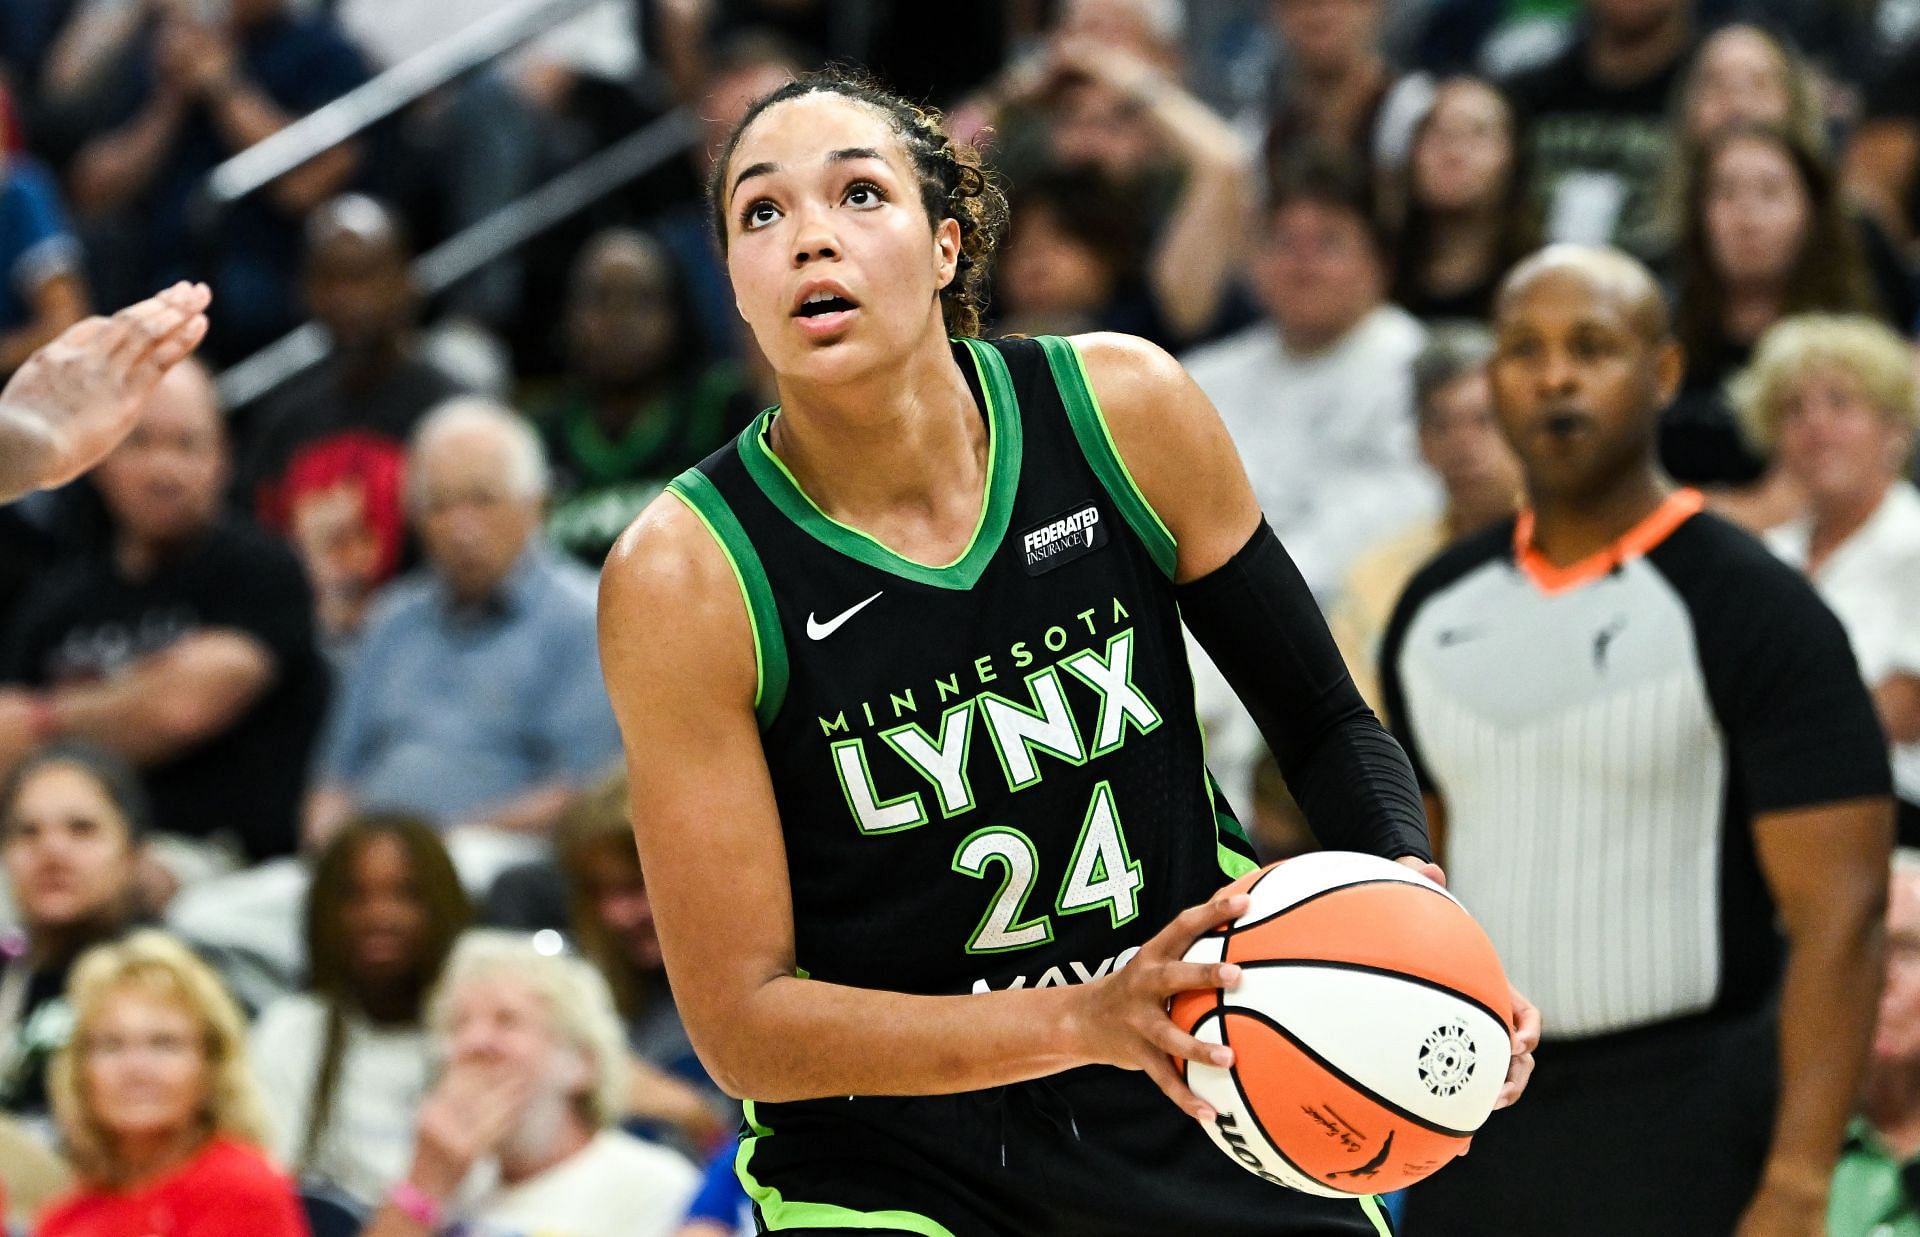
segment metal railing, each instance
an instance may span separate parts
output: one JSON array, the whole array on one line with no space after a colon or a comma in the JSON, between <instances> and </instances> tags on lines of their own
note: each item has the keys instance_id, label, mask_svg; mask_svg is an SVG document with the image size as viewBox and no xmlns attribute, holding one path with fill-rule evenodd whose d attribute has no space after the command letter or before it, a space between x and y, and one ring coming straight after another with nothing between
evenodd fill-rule
<instances>
[{"instance_id":1,"label":"metal railing","mask_svg":"<svg viewBox=\"0 0 1920 1237\"><path fill-rule=\"evenodd\" d=\"M416 259L411 269L416 287L423 297L432 297L501 256L635 180L691 146L699 134L699 124L685 108L679 108L613 144L468 227ZM224 408L236 409L268 393L298 373L324 359L332 348L326 330L310 321L223 372L217 380Z\"/></svg>"},{"instance_id":2,"label":"metal railing","mask_svg":"<svg viewBox=\"0 0 1920 1237\"><path fill-rule=\"evenodd\" d=\"M503 56L602 1L598 0L517 0L458 33L422 51L223 162L208 175L200 205L204 217L215 224L224 210L331 148L351 138L452 81Z\"/></svg>"},{"instance_id":3,"label":"metal railing","mask_svg":"<svg viewBox=\"0 0 1920 1237\"><path fill-rule=\"evenodd\" d=\"M510 53L603 0L519 0L425 50L225 161L210 173L195 204L196 233L217 237L221 219L234 205L327 150L353 138L443 86ZM411 270L420 293L429 298L667 161L696 141L699 126L683 107L636 131L477 222L416 259ZM325 329L310 321L222 372L218 380L223 406L232 410L252 402L326 357L332 348Z\"/></svg>"}]
</instances>

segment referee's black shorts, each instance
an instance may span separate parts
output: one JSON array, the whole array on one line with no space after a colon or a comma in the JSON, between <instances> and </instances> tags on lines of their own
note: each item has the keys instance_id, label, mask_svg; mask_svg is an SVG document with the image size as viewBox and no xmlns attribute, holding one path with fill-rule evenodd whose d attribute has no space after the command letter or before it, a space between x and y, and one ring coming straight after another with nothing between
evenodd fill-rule
<instances>
[{"instance_id":1,"label":"referee's black shorts","mask_svg":"<svg viewBox=\"0 0 1920 1237\"><path fill-rule=\"evenodd\" d=\"M1411 1237L1726 1237L1757 1189L1773 1128L1778 1082L1776 1011L1772 1006L1731 1019L1688 1019L1592 1040L1543 1043L1530 1084L1518 1105L1494 1114L1474 1139L1470 1152L1410 1192L1401 1227Z\"/></svg>"},{"instance_id":2,"label":"referee's black shorts","mask_svg":"<svg viewBox=\"0 0 1920 1237\"><path fill-rule=\"evenodd\" d=\"M760 1232L859 1232L864 1237L901 1233L957 1237L1387 1237L1391 1231L1379 1202L1314 1198L1258 1179L1224 1156L1195 1122L1178 1110L1143 1073L1091 1066L1016 1087L938 1097L836 1099L753 1106L742 1176L753 1200Z\"/></svg>"}]
</instances>

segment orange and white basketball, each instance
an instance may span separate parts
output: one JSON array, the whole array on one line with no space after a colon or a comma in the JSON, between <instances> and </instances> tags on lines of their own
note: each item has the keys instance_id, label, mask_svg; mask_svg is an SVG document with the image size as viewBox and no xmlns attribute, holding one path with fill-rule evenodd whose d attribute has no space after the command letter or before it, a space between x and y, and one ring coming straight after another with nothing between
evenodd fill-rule
<instances>
[{"instance_id":1,"label":"orange and white basketball","mask_svg":"<svg viewBox=\"0 0 1920 1237\"><path fill-rule=\"evenodd\" d=\"M1234 883L1252 902L1240 918L1200 938L1185 956L1192 962L1236 962L1244 972L1238 989L1183 992L1171 1005L1175 1022L1203 1041L1228 1044L1235 1052L1231 1069L1181 1061L1187 1083L1219 1115L1208 1131L1223 1151L1254 1174L1304 1192L1337 1197L1394 1191L1422 1179L1460 1153L1491 1111L1509 1066L1510 991L1494 948L1483 930L1446 890L1404 865L1364 854L1326 851L1271 865Z\"/></svg>"}]
</instances>

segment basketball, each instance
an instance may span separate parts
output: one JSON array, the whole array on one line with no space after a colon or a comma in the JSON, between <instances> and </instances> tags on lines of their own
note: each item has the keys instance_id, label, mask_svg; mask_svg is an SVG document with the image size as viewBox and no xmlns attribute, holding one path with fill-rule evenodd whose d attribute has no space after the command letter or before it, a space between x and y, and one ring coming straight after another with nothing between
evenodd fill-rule
<instances>
[{"instance_id":1,"label":"basketball","mask_svg":"<svg viewBox=\"0 0 1920 1237\"><path fill-rule=\"evenodd\" d=\"M1235 1054L1232 1068L1180 1061L1188 1086L1218 1113L1208 1132L1232 1160L1262 1178L1315 1195L1342 1197L1394 1191L1421 1180L1461 1153L1493 1108L1509 1064L1509 987L1488 936L1449 892L1402 864L1363 854L1324 851L1271 865L1234 882L1233 891L1250 893L1251 905L1238 919L1201 937L1185 955L1188 962L1236 962L1244 972L1238 989L1182 992L1171 1004L1173 1021L1202 1041L1229 1045Z\"/></svg>"}]
</instances>

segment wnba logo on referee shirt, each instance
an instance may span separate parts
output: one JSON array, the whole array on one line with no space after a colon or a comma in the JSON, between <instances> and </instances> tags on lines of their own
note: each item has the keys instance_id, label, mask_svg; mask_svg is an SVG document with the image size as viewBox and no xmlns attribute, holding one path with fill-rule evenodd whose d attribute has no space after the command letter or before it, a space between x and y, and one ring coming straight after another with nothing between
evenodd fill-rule
<instances>
[{"instance_id":1,"label":"wnba logo on referee shirt","mask_svg":"<svg viewBox=\"0 0 1920 1237\"><path fill-rule=\"evenodd\" d=\"M1022 533L1022 545L1029 574L1037 576L1093 551L1106 543L1106 531L1097 506L1088 504L1056 516Z\"/></svg>"}]
</instances>

